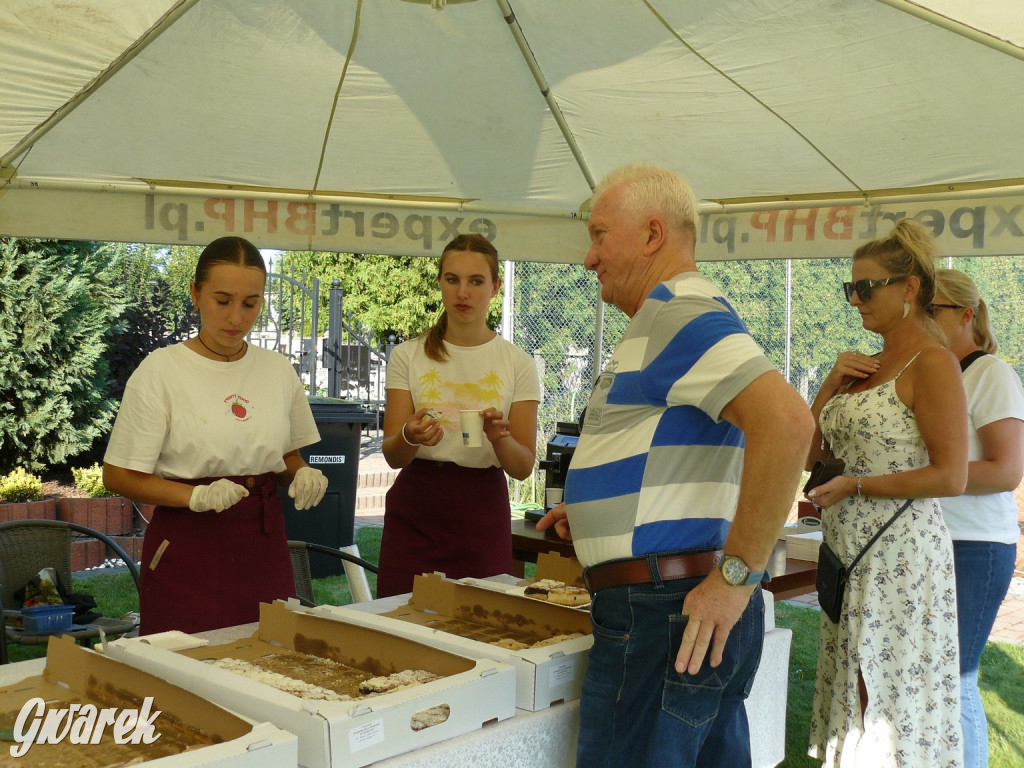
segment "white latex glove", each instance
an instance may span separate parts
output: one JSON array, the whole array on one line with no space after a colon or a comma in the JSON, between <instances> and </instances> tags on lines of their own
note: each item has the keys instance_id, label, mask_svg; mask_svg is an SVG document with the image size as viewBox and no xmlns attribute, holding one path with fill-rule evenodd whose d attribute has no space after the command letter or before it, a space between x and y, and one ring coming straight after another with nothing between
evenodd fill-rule
<instances>
[{"instance_id":1,"label":"white latex glove","mask_svg":"<svg viewBox=\"0 0 1024 768\"><path fill-rule=\"evenodd\" d=\"M195 486L191 495L188 507L194 512L214 511L218 513L234 505L249 494L248 490L242 486L227 479L222 478L211 484Z\"/></svg>"},{"instance_id":2,"label":"white latex glove","mask_svg":"<svg viewBox=\"0 0 1024 768\"><path fill-rule=\"evenodd\" d=\"M325 475L319 470L304 465L298 469L288 489L288 495L295 500L295 510L304 510L315 506L320 503L328 487L328 481Z\"/></svg>"}]
</instances>

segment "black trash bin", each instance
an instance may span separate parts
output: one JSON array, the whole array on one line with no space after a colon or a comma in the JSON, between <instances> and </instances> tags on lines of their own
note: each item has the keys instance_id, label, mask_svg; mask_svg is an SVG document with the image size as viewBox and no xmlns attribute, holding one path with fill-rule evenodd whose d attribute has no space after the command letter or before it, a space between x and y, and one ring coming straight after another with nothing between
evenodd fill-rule
<instances>
[{"instance_id":1,"label":"black trash bin","mask_svg":"<svg viewBox=\"0 0 1024 768\"><path fill-rule=\"evenodd\" d=\"M336 548L353 544L360 440L363 425L371 423L375 416L364 411L359 403L324 397L309 397L308 401L321 438L319 442L300 449L300 454L309 465L323 472L328 480L328 488L320 504L312 509L296 510L286 488L278 488L283 502L288 539L312 542ZM314 579L344 573L342 560L326 555L310 552L311 573Z\"/></svg>"}]
</instances>

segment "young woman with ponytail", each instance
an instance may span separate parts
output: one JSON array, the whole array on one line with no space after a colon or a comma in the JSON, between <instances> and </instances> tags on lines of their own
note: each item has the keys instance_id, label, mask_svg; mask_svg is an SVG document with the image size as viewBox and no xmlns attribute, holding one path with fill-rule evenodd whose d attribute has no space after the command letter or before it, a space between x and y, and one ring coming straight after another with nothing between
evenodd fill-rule
<instances>
[{"instance_id":1,"label":"young woman with ponytail","mask_svg":"<svg viewBox=\"0 0 1024 768\"><path fill-rule=\"evenodd\" d=\"M411 591L415 574L441 571L451 578L483 577L512 572L510 509L506 473L519 480L531 476L535 463L539 382L534 359L495 333L487 324L488 307L501 288L497 250L485 237L461 234L445 246L438 265L438 279L444 310L436 324L425 334L393 349L387 372L383 454L391 467L402 468L386 499L377 588L378 598ZM459 410L480 410L485 438L480 447L463 446Z\"/></svg>"}]
</instances>

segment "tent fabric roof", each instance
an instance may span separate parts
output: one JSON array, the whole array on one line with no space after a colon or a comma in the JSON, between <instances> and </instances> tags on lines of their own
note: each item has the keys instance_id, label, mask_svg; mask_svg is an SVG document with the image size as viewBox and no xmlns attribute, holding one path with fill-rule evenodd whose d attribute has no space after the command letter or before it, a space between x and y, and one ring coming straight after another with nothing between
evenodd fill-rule
<instances>
[{"instance_id":1,"label":"tent fabric roof","mask_svg":"<svg viewBox=\"0 0 1024 768\"><path fill-rule=\"evenodd\" d=\"M1016 0L906 2L902 0L451 0L438 12L425 0L350 0L328 3L286 0L0 0L0 123L0 233L199 244L232 231L268 247L432 254L454 231L484 230L508 259L580 262L586 249L586 201L601 176L624 162L652 161L683 174L703 201L707 258L847 255L854 240L887 214L940 215L947 252L1014 253L1021 249L1015 212L1024 184L1019 128L1024 117L1024 18ZM773 211L798 229L777 231Z\"/></svg>"}]
</instances>

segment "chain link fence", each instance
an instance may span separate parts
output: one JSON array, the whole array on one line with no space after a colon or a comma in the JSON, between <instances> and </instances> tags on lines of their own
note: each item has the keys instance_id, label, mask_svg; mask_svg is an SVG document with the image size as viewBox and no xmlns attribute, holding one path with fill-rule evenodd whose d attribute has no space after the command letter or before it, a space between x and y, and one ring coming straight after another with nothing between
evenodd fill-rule
<instances>
[{"instance_id":1,"label":"chain link fence","mask_svg":"<svg viewBox=\"0 0 1024 768\"><path fill-rule=\"evenodd\" d=\"M858 312L845 301L841 283L850 279L850 259L833 260L702 262L699 270L722 289L769 358L809 403L840 352L852 348L872 353L880 349L882 340L875 334L863 330ZM537 451L541 459L558 422L577 421L595 381L594 352L599 286L595 276L578 265L518 263L515 269L511 334L513 342L536 359L542 384ZM970 274L989 307L995 337L1000 344L999 355L1024 377L1024 335L1016 324L1024 302L1024 264L1016 257L950 258L941 264ZM603 365L627 326L628 318L615 308L605 304L600 357ZM513 502L526 503L542 501L544 473L537 470L531 480L510 484Z\"/></svg>"}]
</instances>

